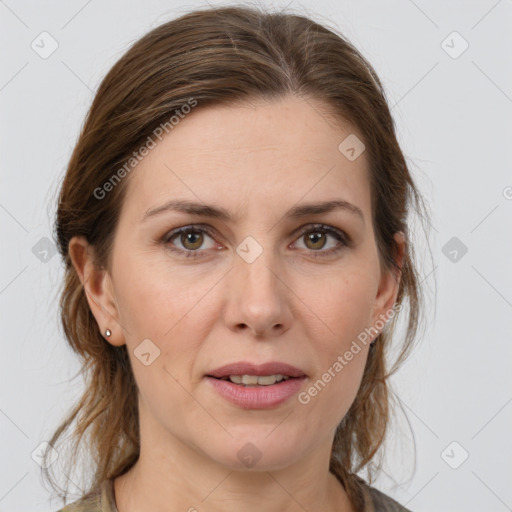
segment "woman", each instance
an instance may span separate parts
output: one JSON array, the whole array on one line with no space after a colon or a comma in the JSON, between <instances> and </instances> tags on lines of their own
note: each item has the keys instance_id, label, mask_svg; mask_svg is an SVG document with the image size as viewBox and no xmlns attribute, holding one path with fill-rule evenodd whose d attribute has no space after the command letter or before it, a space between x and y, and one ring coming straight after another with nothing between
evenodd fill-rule
<instances>
[{"instance_id":1,"label":"woman","mask_svg":"<svg viewBox=\"0 0 512 512\"><path fill-rule=\"evenodd\" d=\"M74 455L83 441L94 463L94 474L81 499L61 509L65 512L101 510L110 512L255 510L276 511L383 511L408 510L355 474L376 465L390 416L389 365L385 357L400 310L407 301L407 332L394 370L407 354L418 328L421 295L407 228L408 212L423 205L401 152L381 83L369 63L340 35L304 17L238 6L198 10L155 28L135 44L112 68L99 88L70 161L59 198L55 235L67 269L61 300L62 325L70 345L82 359L87 390L49 442L54 447L73 423ZM65 477L79 464L71 455Z\"/></svg>"}]
</instances>

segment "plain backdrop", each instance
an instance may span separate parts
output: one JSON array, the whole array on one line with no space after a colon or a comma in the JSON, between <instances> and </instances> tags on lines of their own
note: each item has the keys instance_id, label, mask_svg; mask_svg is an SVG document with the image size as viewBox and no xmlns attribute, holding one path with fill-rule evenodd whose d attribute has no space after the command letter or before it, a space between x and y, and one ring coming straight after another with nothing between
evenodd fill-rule
<instances>
[{"instance_id":1,"label":"plain backdrop","mask_svg":"<svg viewBox=\"0 0 512 512\"><path fill-rule=\"evenodd\" d=\"M388 443L385 470L375 485L417 512L497 512L512 510L512 387L510 367L512 360L512 74L512 1L372 0L290 0L261 4L273 9L286 7L340 30L369 59L384 83L403 149L417 183L431 207L429 252L421 230L415 229L423 282L430 289L425 330L415 351L392 381L409 422L400 414ZM51 240L56 192L86 112L102 77L132 42L157 25L207 3L200 1L53 0L47 1L0 0L0 145L0 222L2 243L0 276L1 339L0 452L0 512L57 511L58 503L49 503L50 492L42 486L37 453L81 391L81 378L72 379L80 364L67 347L57 319L57 292L63 268Z\"/></svg>"}]
</instances>

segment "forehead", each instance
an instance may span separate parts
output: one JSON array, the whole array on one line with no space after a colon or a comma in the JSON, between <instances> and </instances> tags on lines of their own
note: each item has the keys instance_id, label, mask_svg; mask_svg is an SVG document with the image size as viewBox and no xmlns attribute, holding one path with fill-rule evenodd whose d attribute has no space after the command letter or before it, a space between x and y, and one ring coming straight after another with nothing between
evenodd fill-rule
<instances>
[{"instance_id":1,"label":"forehead","mask_svg":"<svg viewBox=\"0 0 512 512\"><path fill-rule=\"evenodd\" d=\"M179 121L170 132L149 151L132 172L123 208L140 217L151 207L175 197L220 204L233 211L250 208L260 208L265 204L274 209L281 203L297 203L302 197L309 201L341 198L357 204L363 210L369 208L369 193L365 152L351 162L338 147L348 136L362 138L354 127L347 123L333 123L332 118L326 118L319 103L291 96L280 100L248 103L229 106L197 107Z\"/></svg>"}]
</instances>

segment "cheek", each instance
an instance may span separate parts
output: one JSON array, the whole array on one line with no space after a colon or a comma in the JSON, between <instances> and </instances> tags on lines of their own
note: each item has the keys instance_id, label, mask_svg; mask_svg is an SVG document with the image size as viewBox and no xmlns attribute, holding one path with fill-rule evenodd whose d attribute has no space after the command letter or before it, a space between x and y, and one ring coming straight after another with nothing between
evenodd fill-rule
<instances>
[{"instance_id":1,"label":"cheek","mask_svg":"<svg viewBox=\"0 0 512 512\"><path fill-rule=\"evenodd\" d=\"M155 263L145 254L124 259L116 269L116 293L118 309L121 322L126 328L129 337L133 341L142 337L153 337L159 340L168 339L180 326L186 319L187 314L196 308L214 283L213 276L199 276L189 269L182 272L175 266L162 257Z\"/></svg>"},{"instance_id":2,"label":"cheek","mask_svg":"<svg viewBox=\"0 0 512 512\"><path fill-rule=\"evenodd\" d=\"M204 420L204 412L190 397L184 385L193 367L199 344L203 338L201 334L209 325L206 318L199 322L197 316L202 306L201 301L213 284L209 279L199 279L195 275L181 273L164 262L153 264L146 255L138 257L125 258L116 268L116 289L117 305L134 374L141 397L141 402L161 424L167 424L186 410L188 422ZM143 353L150 353L144 361Z\"/></svg>"},{"instance_id":3,"label":"cheek","mask_svg":"<svg viewBox=\"0 0 512 512\"><path fill-rule=\"evenodd\" d=\"M318 288L319 293L310 296L307 303L311 303L314 312L323 322L310 322L310 325L321 325L318 332L309 332L310 339L314 340L315 351L319 364L316 374L299 398L299 402L307 409L310 420L317 424L316 428L323 429L326 425L334 429L348 411L357 394L367 360L370 339L364 340L364 331L370 326L372 307L376 292L375 285L369 278L369 272L353 268L338 279L334 276Z\"/></svg>"},{"instance_id":4,"label":"cheek","mask_svg":"<svg viewBox=\"0 0 512 512\"><path fill-rule=\"evenodd\" d=\"M125 341L129 351L136 380L144 396L144 389L149 390L153 401L155 396L165 397L170 393L175 396L178 408L186 405L187 398L185 393L183 403L179 402L184 390L176 383L188 380L195 370L198 352L218 318L212 307L213 294L209 293L219 278L218 274L200 275L194 272L181 272L165 261L154 264L141 260L149 258L143 256L139 259L127 258L118 268L116 290L117 302L121 322L125 331ZM155 360L145 367L141 354L150 352L146 359Z\"/></svg>"},{"instance_id":5,"label":"cheek","mask_svg":"<svg viewBox=\"0 0 512 512\"><path fill-rule=\"evenodd\" d=\"M299 409L302 413L309 430L313 432L333 432L349 410L358 393L368 354L368 348L364 346L354 350L350 350L350 343L346 343L343 349L333 351L329 357L325 359L320 371L310 380L302 392L298 395Z\"/></svg>"},{"instance_id":6,"label":"cheek","mask_svg":"<svg viewBox=\"0 0 512 512\"><path fill-rule=\"evenodd\" d=\"M314 313L324 322L326 329L324 329L329 335L324 339L322 352L332 359L333 355L347 350L353 340L357 339L358 335L370 326L376 291L373 281L368 278L368 273L363 272L356 269L352 269L340 278L333 277L321 287L320 292L310 299Z\"/></svg>"}]
</instances>

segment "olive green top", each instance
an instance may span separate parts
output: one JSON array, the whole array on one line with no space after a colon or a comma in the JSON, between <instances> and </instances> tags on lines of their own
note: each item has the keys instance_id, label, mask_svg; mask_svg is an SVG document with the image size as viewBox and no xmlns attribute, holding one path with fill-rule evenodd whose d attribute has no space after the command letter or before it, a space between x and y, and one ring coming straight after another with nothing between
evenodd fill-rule
<instances>
[{"instance_id":1,"label":"olive green top","mask_svg":"<svg viewBox=\"0 0 512 512\"><path fill-rule=\"evenodd\" d=\"M114 491L113 479L106 479L102 483L96 490L59 510L58 512L119 512L116 505ZM362 479L358 479L365 504L361 512L412 512L404 507L390 497L375 488L370 486Z\"/></svg>"}]
</instances>

